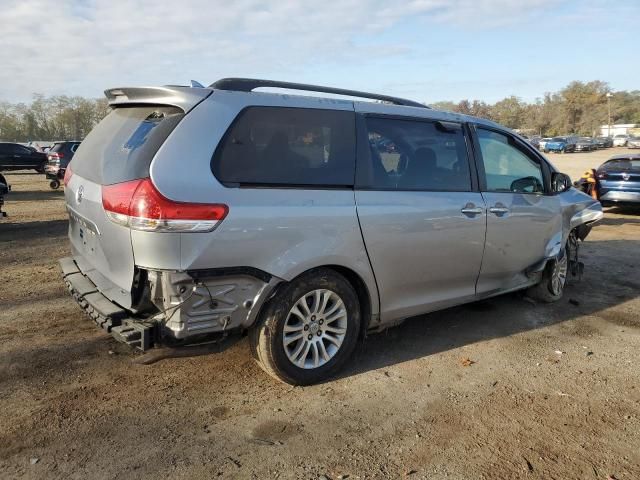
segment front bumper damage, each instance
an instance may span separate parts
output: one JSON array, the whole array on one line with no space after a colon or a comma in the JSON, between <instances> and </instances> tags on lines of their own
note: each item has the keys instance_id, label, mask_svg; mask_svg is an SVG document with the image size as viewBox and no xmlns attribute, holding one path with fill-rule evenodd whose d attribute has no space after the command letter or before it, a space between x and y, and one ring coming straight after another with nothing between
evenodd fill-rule
<instances>
[{"instance_id":1,"label":"front bumper damage","mask_svg":"<svg viewBox=\"0 0 640 480\"><path fill-rule=\"evenodd\" d=\"M82 272L72 257L60 259L63 278L73 298L94 322L117 340L140 350L145 351L159 344L171 345L196 343L209 340L214 336L246 329L253 324L261 306L281 280L258 270L243 267L189 272L159 271L146 270L145 298L137 303L148 305L134 312L123 308L102 294L93 282Z\"/></svg>"}]
</instances>

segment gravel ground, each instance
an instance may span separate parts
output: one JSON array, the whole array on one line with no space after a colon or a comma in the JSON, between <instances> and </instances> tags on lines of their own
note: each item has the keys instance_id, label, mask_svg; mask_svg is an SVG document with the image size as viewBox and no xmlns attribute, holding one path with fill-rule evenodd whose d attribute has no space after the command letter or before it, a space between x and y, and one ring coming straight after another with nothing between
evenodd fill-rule
<instances>
[{"instance_id":1,"label":"gravel ground","mask_svg":"<svg viewBox=\"0 0 640 480\"><path fill-rule=\"evenodd\" d=\"M640 479L640 211L609 210L581 249L586 268L582 281L569 286L564 299L553 305L532 304L517 293L412 319L392 331L370 336L359 346L352 364L340 377L318 386L295 388L274 382L251 360L246 339L230 342L218 354L166 359L147 366L133 362L140 357L95 328L66 293L55 261L68 253L62 192L52 192L41 174L7 174L14 190L7 198L8 217L0 225L0 478L316 478L541 479ZM594 167L616 150L601 152L549 156L558 167L576 179L586 168Z\"/></svg>"}]
</instances>

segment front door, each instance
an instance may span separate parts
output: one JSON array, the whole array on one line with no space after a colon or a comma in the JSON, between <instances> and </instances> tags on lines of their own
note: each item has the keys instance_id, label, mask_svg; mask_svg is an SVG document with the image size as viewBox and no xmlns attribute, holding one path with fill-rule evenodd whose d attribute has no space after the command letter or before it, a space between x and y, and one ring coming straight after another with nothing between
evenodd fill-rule
<instances>
[{"instance_id":1,"label":"front door","mask_svg":"<svg viewBox=\"0 0 640 480\"><path fill-rule=\"evenodd\" d=\"M481 195L477 190L467 150L467 140L462 125L425 120L395 118L368 115L359 118L359 146L356 197L357 211L364 240L378 286L381 305L381 320L385 322L408 317L472 299L483 253L486 221L486 209Z\"/></svg>"},{"instance_id":2,"label":"front door","mask_svg":"<svg viewBox=\"0 0 640 480\"><path fill-rule=\"evenodd\" d=\"M558 196L548 195L548 171L542 159L514 136L478 126L475 130L480 157L478 164L481 190L488 209L486 245L477 287L478 295L487 295L525 285L531 280L525 275L526 270L548 256L561 245L562 219Z\"/></svg>"}]
</instances>

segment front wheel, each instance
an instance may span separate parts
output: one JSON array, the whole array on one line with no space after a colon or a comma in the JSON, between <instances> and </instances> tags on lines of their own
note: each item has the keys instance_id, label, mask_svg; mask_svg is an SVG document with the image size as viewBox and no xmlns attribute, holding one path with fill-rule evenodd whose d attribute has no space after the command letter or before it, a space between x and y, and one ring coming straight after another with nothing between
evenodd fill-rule
<instances>
[{"instance_id":1,"label":"front wheel","mask_svg":"<svg viewBox=\"0 0 640 480\"><path fill-rule=\"evenodd\" d=\"M60 181L56 179L57 180L52 180L49 185L51 189L55 190L59 188L61 184L60 185Z\"/></svg>"},{"instance_id":2,"label":"front wheel","mask_svg":"<svg viewBox=\"0 0 640 480\"><path fill-rule=\"evenodd\" d=\"M527 296L545 303L551 303L559 300L562 298L567 279L569 259L566 248L564 248L556 260L548 262L543 272L541 280L538 284L532 287L527 290Z\"/></svg>"},{"instance_id":3,"label":"front wheel","mask_svg":"<svg viewBox=\"0 0 640 480\"><path fill-rule=\"evenodd\" d=\"M359 334L361 321L360 305L355 290L343 276L329 269L320 268L305 273L280 289L268 303L250 334L251 351L263 369L278 380L294 385L307 385L321 382L337 372L347 361L355 348Z\"/></svg>"}]
</instances>

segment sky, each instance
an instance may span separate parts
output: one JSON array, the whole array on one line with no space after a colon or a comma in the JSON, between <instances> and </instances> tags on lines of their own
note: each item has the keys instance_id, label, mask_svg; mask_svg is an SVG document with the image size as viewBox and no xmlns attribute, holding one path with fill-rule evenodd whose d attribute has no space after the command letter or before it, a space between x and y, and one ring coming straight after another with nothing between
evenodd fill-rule
<instances>
[{"instance_id":1,"label":"sky","mask_svg":"<svg viewBox=\"0 0 640 480\"><path fill-rule=\"evenodd\" d=\"M260 1L254 0L0 0L0 101L29 101L34 93L75 95L97 98L109 87L186 84L193 78L206 85L220 78L239 76L318 84L406 97L426 103L445 100L478 99L492 103L512 94L528 101L560 89L572 81L604 80L615 90L640 90L640 49L637 45L637 32L640 21L640 0L420 0L391 2L387 0Z\"/></svg>"}]
</instances>

